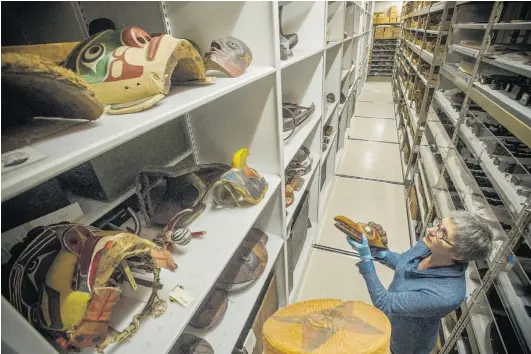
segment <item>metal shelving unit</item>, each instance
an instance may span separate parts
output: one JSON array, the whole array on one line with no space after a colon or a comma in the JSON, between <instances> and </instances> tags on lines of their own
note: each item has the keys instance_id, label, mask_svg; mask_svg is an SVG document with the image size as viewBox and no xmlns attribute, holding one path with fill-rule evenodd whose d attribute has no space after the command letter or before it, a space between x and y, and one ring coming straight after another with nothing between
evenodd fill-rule
<instances>
[{"instance_id":1,"label":"metal shelving unit","mask_svg":"<svg viewBox=\"0 0 531 354\"><path fill-rule=\"evenodd\" d=\"M406 164L405 175L408 206L413 191L415 200L428 202L428 208L418 206L420 214L417 220L410 220L418 235L422 235L433 219L445 217L452 210L465 209L483 217L495 232L494 249L485 262L472 262L467 273L467 301L461 305L459 319L451 326L448 317L442 320L445 343L440 353L450 353L455 349L460 353L482 353L491 351L489 338L491 334L499 336L501 345L506 353L531 353L531 296L521 290L531 288L529 268L524 267L531 254L531 108L525 100L518 101L514 87L531 94L531 87L522 84L531 82L531 67L517 53L526 49L531 32L531 8L524 3L506 2L406 2L403 7L400 41L395 60L393 79L398 116L401 151Z\"/></svg>"},{"instance_id":2,"label":"metal shelving unit","mask_svg":"<svg viewBox=\"0 0 531 354\"><path fill-rule=\"evenodd\" d=\"M372 47L369 59L369 76L392 76L394 57L397 47L398 38L375 38L375 28L389 28L399 26L399 23L382 23L382 24L373 24L373 40Z\"/></svg>"},{"instance_id":3,"label":"metal shelving unit","mask_svg":"<svg viewBox=\"0 0 531 354\"><path fill-rule=\"evenodd\" d=\"M245 42L253 52L252 63L240 77L232 78L222 74L212 86L174 87L164 99L148 110L124 115L103 115L96 121L63 127L58 133L28 142L29 146L45 155L44 159L12 171L2 171L2 199L3 203L77 166L106 154L117 160L126 160L115 149L147 137L175 152L168 166L184 163L230 162L234 152L243 147L249 148L252 156L249 164L258 170L268 182L268 191L258 204L247 208L213 208L210 193L204 200L208 207L189 227L194 230L206 230L208 236L173 253L179 269L175 272L162 270L160 298L169 301L169 292L181 285L192 299L187 306L169 302L166 311L157 318L144 321L132 339L110 345L106 352L121 353L171 353L179 351L174 344L183 333L195 334L208 341L217 354L242 351L242 340L254 337L251 327L271 277L275 278L278 305L283 307L296 300L314 240L322 223L324 209L342 153L341 149L348 137L345 132L352 117L358 95L366 79L374 1L250 2L199 2L183 3L158 1L130 4L110 1L94 2L52 2L41 5L10 4L3 19L11 34L5 37L12 42L3 45L58 43L80 41L87 38L91 20L107 18L119 29L135 25L151 33L163 33L193 41L205 50L217 36L233 36ZM248 287L229 295L229 305L221 321L214 328L198 331L189 324L252 227L260 228L268 235L267 250L268 262L262 275ZM11 353L57 353L56 348L13 307L6 297L1 297L3 327L2 348ZM135 187L134 180L121 194L104 201L74 195L73 191L63 191L70 205L54 212L54 220L92 225L126 202L136 202ZM302 145L309 148L313 163L292 205L286 208L285 187L287 180L285 169ZM144 307L150 293L141 290L135 293L125 291L113 315L112 326L121 329ZM315 104L315 112L284 141L282 134L282 102L296 102L302 105ZM291 226L305 191L309 192L308 219L313 226L308 229L297 260L291 255ZM11 247L33 227L48 223L41 218L2 233L2 263L6 262ZM281 27L295 29L300 42L287 60L281 60L278 38ZM141 236L151 240L161 229L143 224ZM324 151L325 125L333 129ZM145 153L146 148L133 151L138 157ZM96 349L87 347L83 353L95 353ZM326 102L329 93L334 95L334 102ZM71 206L79 214L65 212ZM216 119L223 110L223 119Z\"/></svg>"}]
</instances>

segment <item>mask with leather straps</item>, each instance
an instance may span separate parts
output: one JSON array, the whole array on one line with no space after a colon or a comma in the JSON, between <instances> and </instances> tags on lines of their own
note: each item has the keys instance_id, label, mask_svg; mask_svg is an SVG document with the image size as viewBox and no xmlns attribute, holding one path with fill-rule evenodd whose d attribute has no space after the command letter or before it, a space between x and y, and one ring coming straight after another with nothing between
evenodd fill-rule
<instances>
[{"instance_id":1,"label":"mask with leather straps","mask_svg":"<svg viewBox=\"0 0 531 354\"><path fill-rule=\"evenodd\" d=\"M212 194L215 205L222 207L241 207L249 204L254 205L259 203L264 197L267 192L268 187L268 183L264 177L256 170L248 166L247 161L250 152L244 148L239 150L234 154L232 162L232 168L220 176L212 187Z\"/></svg>"},{"instance_id":2,"label":"mask with leather straps","mask_svg":"<svg viewBox=\"0 0 531 354\"><path fill-rule=\"evenodd\" d=\"M26 238L11 249L12 256L4 268L3 285L4 295L19 312L60 350L65 352L94 346L101 354L108 345L130 338L139 328L141 322L150 315L157 317L164 313L168 303L158 298L157 293L162 287L160 280L160 270L164 268L173 271L177 267L170 252L130 232L119 230L105 231L88 226L68 223L37 227L28 232ZM123 290L127 286L135 290L140 286L151 288L151 292L141 312L134 315L129 325L121 331L111 328L109 322ZM146 280L146 275L152 274L153 280Z\"/></svg>"}]
</instances>

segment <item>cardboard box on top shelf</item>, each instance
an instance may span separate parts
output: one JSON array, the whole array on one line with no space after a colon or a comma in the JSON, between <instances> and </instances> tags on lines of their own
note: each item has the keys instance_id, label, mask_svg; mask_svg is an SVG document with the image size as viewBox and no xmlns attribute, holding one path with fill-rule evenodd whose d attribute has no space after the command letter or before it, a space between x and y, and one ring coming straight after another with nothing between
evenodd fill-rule
<instances>
[{"instance_id":1,"label":"cardboard box on top shelf","mask_svg":"<svg viewBox=\"0 0 531 354\"><path fill-rule=\"evenodd\" d=\"M389 23L389 17L379 17L373 20L375 21L372 21L376 24L380 24Z\"/></svg>"},{"instance_id":2,"label":"cardboard box on top shelf","mask_svg":"<svg viewBox=\"0 0 531 354\"><path fill-rule=\"evenodd\" d=\"M389 16L392 17L397 17L398 15L398 8L395 6L391 6L389 12Z\"/></svg>"},{"instance_id":3,"label":"cardboard box on top shelf","mask_svg":"<svg viewBox=\"0 0 531 354\"><path fill-rule=\"evenodd\" d=\"M390 17L390 23L397 23L398 21L396 17L392 18L394 17Z\"/></svg>"},{"instance_id":4,"label":"cardboard box on top shelf","mask_svg":"<svg viewBox=\"0 0 531 354\"><path fill-rule=\"evenodd\" d=\"M397 38L398 36L398 28L392 27L386 27L384 33L384 38Z\"/></svg>"},{"instance_id":5,"label":"cardboard box on top shelf","mask_svg":"<svg viewBox=\"0 0 531 354\"><path fill-rule=\"evenodd\" d=\"M385 13L383 12L374 12L374 16L373 16L374 18L383 17L385 16Z\"/></svg>"}]
</instances>

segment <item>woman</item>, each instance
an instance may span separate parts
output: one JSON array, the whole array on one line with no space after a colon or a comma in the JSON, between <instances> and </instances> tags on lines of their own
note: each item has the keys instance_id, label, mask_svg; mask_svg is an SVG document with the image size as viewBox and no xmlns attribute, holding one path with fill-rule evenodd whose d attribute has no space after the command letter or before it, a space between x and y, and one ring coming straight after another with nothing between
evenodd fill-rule
<instances>
[{"instance_id":1,"label":"woman","mask_svg":"<svg viewBox=\"0 0 531 354\"><path fill-rule=\"evenodd\" d=\"M491 251L493 239L492 232L483 220L470 213L463 211L454 211L436 227L428 228L426 236L412 248L401 254L389 251L380 251L370 248L364 235L361 244L347 237L348 242L359 253L361 261L357 263L359 270L366 282L373 304L388 316L392 325L391 348L393 354L426 354L431 352L435 345L441 318L458 307L465 298L466 289L465 272L468 262L487 258ZM377 275L372 260L374 259L396 271L388 290L384 288Z\"/></svg>"}]
</instances>

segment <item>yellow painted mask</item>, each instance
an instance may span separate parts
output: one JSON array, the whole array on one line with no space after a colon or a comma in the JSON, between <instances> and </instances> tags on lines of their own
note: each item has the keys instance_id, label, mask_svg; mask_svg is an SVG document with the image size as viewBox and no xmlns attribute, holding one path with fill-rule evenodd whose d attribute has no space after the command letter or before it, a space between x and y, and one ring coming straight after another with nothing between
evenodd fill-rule
<instances>
[{"instance_id":1,"label":"yellow painted mask","mask_svg":"<svg viewBox=\"0 0 531 354\"><path fill-rule=\"evenodd\" d=\"M204 65L200 55L190 42L167 35L163 35L152 38L143 30L137 27L129 27L119 31L108 30L97 34L80 43L70 54L65 63L66 67L78 74L85 80L101 102L108 105L106 113L113 114L133 113L144 110L152 106L166 96L169 92L171 84L195 84L210 83L214 80L206 78Z\"/></svg>"}]
</instances>

